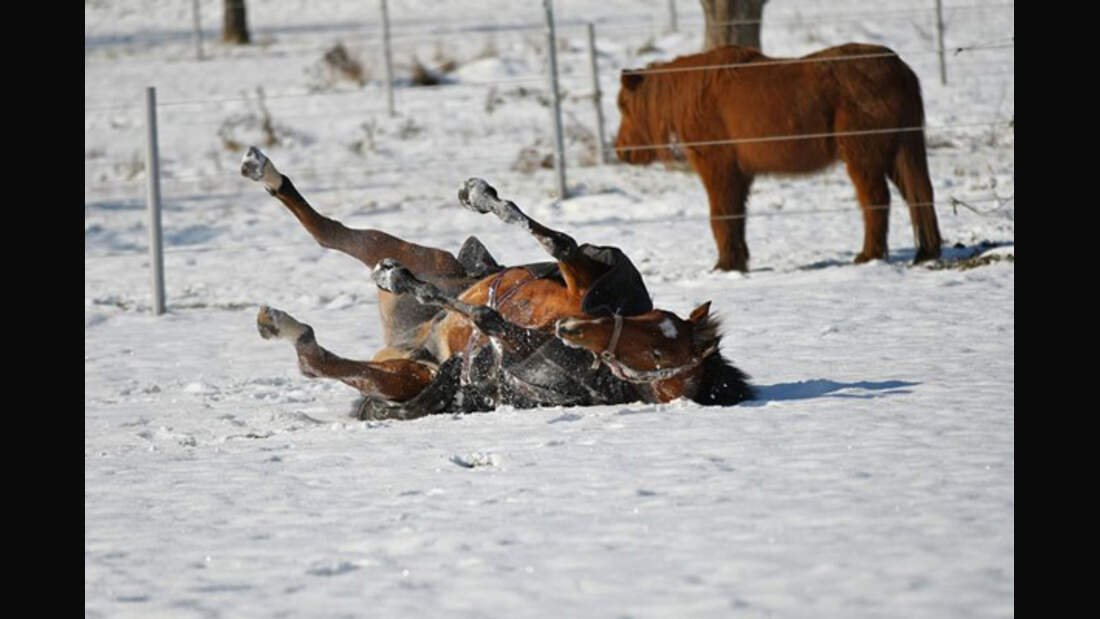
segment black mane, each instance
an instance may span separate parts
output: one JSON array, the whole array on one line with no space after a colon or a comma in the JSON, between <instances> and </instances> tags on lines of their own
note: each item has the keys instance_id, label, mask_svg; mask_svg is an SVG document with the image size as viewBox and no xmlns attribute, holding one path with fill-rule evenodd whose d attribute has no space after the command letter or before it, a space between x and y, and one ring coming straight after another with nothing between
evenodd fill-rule
<instances>
[{"instance_id":1,"label":"black mane","mask_svg":"<svg viewBox=\"0 0 1100 619\"><path fill-rule=\"evenodd\" d=\"M730 406L755 397L755 393L748 381L749 376L743 372L722 356L719 350L722 337L720 333L720 322L714 315L709 315L694 329L693 342L697 350L705 350L712 347L716 350L703 361L703 370L698 388L692 400L698 403L709 406Z\"/></svg>"},{"instance_id":2,"label":"black mane","mask_svg":"<svg viewBox=\"0 0 1100 619\"><path fill-rule=\"evenodd\" d=\"M717 351L706 358L703 363L703 371L699 386L692 400L700 404L708 406L731 406L755 397L755 391L747 381L749 376L733 365Z\"/></svg>"}]
</instances>

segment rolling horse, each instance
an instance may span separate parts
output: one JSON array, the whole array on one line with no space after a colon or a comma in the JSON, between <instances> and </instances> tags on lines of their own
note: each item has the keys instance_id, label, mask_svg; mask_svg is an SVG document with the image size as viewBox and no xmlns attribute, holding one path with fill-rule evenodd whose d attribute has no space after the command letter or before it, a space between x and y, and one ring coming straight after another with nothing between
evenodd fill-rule
<instances>
[{"instance_id":1,"label":"rolling horse","mask_svg":"<svg viewBox=\"0 0 1100 619\"><path fill-rule=\"evenodd\" d=\"M745 374L721 355L719 325L707 302L694 309L685 321L669 311L655 309L639 272L620 249L583 244L532 219L482 179L469 179L459 190L460 205L479 214L492 213L506 223L529 233L555 261L512 267L500 266L475 236L466 240L457 256L445 250L418 245L375 229L352 229L317 212L263 153L251 147L242 160L241 175L256 181L288 209L321 246L353 256L368 267L377 286L385 346L368 361L344 358L319 345L313 327L276 308L261 306L256 320L261 337L288 340L295 349L302 374L339 380L362 393L352 412L358 419L411 419L431 414L487 411L504 404L520 408L670 401L683 397L705 405L732 405L754 396Z\"/></svg>"}]
</instances>

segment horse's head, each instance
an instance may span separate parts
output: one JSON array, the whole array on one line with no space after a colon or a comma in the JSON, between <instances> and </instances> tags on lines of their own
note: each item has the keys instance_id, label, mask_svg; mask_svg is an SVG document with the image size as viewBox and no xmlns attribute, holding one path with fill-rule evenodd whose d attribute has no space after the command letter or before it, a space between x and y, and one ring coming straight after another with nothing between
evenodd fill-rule
<instances>
[{"instance_id":1,"label":"horse's head","mask_svg":"<svg viewBox=\"0 0 1100 619\"><path fill-rule=\"evenodd\" d=\"M658 142L652 136L648 114L645 103L644 86L646 75L630 71L623 71L621 75L621 86L617 101L621 119L617 136L614 145L619 159L630 164L643 165L655 161L658 150L648 147Z\"/></svg>"},{"instance_id":2,"label":"horse's head","mask_svg":"<svg viewBox=\"0 0 1100 619\"><path fill-rule=\"evenodd\" d=\"M635 316L624 317L618 316L592 318L580 317L560 319L556 325L556 336L569 346L589 350L619 378L628 382L649 384L662 402L685 396L702 404L731 405L752 397L752 388L746 383L747 376L726 361L718 351L721 339L717 320L710 316L708 302L695 309L686 321L671 312L656 310Z\"/></svg>"}]
</instances>

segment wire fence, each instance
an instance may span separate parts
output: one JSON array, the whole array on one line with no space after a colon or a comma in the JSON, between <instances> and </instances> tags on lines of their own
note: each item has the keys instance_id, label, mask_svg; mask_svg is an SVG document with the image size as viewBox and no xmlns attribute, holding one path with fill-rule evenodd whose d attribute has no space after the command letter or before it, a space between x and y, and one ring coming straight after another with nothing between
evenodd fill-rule
<instances>
[{"instance_id":1,"label":"wire fence","mask_svg":"<svg viewBox=\"0 0 1100 619\"><path fill-rule=\"evenodd\" d=\"M556 87L548 87L546 73L517 74L498 79L456 79L442 74L442 84L399 87L396 91L411 98L407 102L439 108L483 103L474 97L454 94L473 89L493 93L498 88L513 87L527 93L537 106L552 88L569 95L574 102L590 100L600 107L602 91L615 91L622 76L751 68L804 63L857 61L896 56L917 65L949 53L956 79L1014 78L1012 59L980 60L983 54L1012 54L1014 35L975 41L942 49L916 49L835 56L772 59L761 62L720 64L689 67L609 67L606 57L598 75L590 75L581 58L574 58ZM164 113L162 132L193 132L202 127L219 131L246 116L302 120L358 118L364 120L387 113L378 83L356 89L325 91L303 89L160 101L155 108ZM857 130L768 135L615 146L599 143L596 153L602 157L638 151L694 149L766 142L830 139L919 132L950 135L978 129L996 131L1014 130L1014 117L995 116L928 126L920 125ZM454 155L372 160L359 171L346 165L299 168L293 171L295 180L316 184L332 183L340 186L312 191L347 191L401 187L400 181L386 182L387 176L414 170L454 169ZM101 179L86 182L86 214L88 205L136 203L145 199L136 193L148 182L148 172L136 153L130 158L85 155L86 172ZM255 188L232 175L213 176L173 170L171 163L156 174L172 200L186 200L218 193L227 196L239 195ZM531 171L516 171L516 143L479 144L463 149L462 162L482 165L494 177L531 176ZM471 34L491 36L542 31L546 24L519 23L485 26L452 23L446 31L392 33L392 39L400 43L433 42L443 37ZM847 23L872 18L907 20L934 15L933 9L909 9L766 17L765 24ZM107 123L115 134L142 132L140 102L128 103L94 103L85 107L86 127L90 116ZM802 210L753 210L740 215L667 217L634 221L640 225L758 217L801 217L826 213L852 213L852 204L845 207ZM995 195L954 196L908 207L964 208L983 216L997 214L1014 199ZM944 6L948 16L983 15L985 11L1013 10L1013 3ZM653 28L653 18L626 18L615 24L601 24L601 32L617 34ZM166 247L167 254L259 249L248 245L206 245ZM86 261L141 256L141 250L86 255ZM279 47L278 54L311 54L324 49L315 46ZM583 22L566 20L554 25L560 32L587 25ZM367 183L347 181L365 174L375 180ZM242 61L252 56L229 53L226 58ZM224 117L228 107L238 107L237 116ZM930 150L929 158L955 155ZM736 20L719 25L742 25L753 20ZM355 105L375 95L374 105ZM986 212L971 205L996 204ZM865 209L887 209L890 205L874 205ZM596 47L589 48L590 58L597 57ZM310 243L293 243L286 247L304 246ZM257 59L273 52L257 52ZM694 27L689 19L681 25Z\"/></svg>"}]
</instances>

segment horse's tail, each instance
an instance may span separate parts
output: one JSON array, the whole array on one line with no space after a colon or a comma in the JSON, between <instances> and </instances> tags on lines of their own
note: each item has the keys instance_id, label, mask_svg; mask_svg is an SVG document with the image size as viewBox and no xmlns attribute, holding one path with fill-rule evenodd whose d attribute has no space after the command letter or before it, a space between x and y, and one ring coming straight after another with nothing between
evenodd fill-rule
<instances>
[{"instance_id":1,"label":"horse's tail","mask_svg":"<svg viewBox=\"0 0 1100 619\"><path fill-rule=\"evenodd\" d=\"M934 195L929 173L924 133L922 129L907 131L899 134L899 143L890 177L908 202L917 250L914 263L940 257L942 240L940 235L934 203ZM912 79L908 96L911 107L909 116L910 126L923 126L924 115L919 82L915 74L905 65L906 71Z\"/></svg>"}]
</instances>

